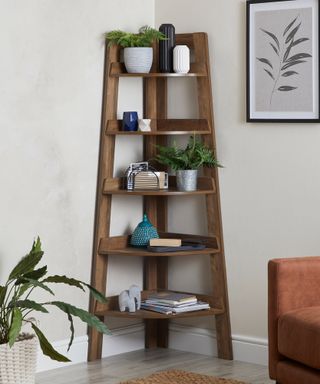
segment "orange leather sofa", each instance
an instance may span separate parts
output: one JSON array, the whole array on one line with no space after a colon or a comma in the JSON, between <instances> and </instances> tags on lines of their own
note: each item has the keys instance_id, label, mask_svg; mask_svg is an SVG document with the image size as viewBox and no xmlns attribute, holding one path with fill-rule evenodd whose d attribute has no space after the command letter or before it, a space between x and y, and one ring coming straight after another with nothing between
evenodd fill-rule
<instances>
[{"instance_id":1,"label":"orange leather sofa","mask_svg":"<svg viewBox=\"0 0 320 384\"><path fill-rule=\"evenodd\" d=\"M320 257L302 257L300 258L278 259L270 261L268 267L268 323L269 345L269 370L270 378L281 384L320 384Z\"/></svg>"}]
</instances>

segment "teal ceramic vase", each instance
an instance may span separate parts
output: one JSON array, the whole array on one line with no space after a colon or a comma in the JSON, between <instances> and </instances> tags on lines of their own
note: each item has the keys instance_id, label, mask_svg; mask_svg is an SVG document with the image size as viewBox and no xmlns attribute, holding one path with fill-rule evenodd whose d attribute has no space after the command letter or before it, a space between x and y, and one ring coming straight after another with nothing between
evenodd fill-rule
<instances>
[{"instance_id":1,"label":"teal ceramic vase","mask_svg":"<svg viewBox=\"0 0 320 384\"><path fill-rule=\"evenodd\" d=\"M160 238L156 229L150 222L146 214L145 215L144 213L142 222L140 222L134 231L131 237L130 244L135 247L145 247L149 245L149 240L153 238Z\"/></svg>"}]
</instances>

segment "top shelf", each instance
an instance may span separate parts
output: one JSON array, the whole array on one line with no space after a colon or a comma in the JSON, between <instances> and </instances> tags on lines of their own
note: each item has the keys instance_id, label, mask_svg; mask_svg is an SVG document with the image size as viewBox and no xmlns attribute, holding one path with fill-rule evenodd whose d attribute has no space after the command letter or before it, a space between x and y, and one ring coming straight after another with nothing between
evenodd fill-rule
<instances>
[{"instance_id":1,"label":"top shelf","mask_svg":"<svg viewBox=\"0 0 320 384\"><path fill-rule=\"evenodd\" d=\"M123 63L113 62L110 67L110 74L109 72L110 77L140 77L144 78L165 77L165 78L170 77L203 77L207 76L207 71L206 67L204 63L191 63L190 68L190 72L185 74L175 73L162 73L156 72L152 67L151 72L147 73L127 73L127 72Z\"/></svg>"}]
</instances>

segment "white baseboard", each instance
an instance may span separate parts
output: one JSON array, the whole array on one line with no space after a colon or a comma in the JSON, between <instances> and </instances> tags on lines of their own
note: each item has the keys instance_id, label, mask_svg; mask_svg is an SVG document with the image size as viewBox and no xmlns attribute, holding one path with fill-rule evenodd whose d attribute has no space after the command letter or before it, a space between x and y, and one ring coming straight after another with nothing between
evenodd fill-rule
<instances>
[{"instance_id":1,"label":"white baseboard","mask_svg":"<svg viewBox=\"0 0 320 384\"><path fill-rule=\"evenodd\" d=\"M113 330L111 335L104 335L103 344L102 357L114 355L144 348L144 324L139 324ZM67 348L69 340L64 340L51 343L57 351L68 357L72 361L69 363L63 363L52 360L48 357L43 355L41 350L39 349L38 353L37 372L40 372L63 367L87 361L88 336L82 336L78 337L75 337L73 344L68 353Z\"/></svg>"},{"instance_id":2,"label":"white baseboard","mask_svg":"<svg viewBox=\"0 0 320 384\"><path fill-rule=\"evenodd\" d=\"M170 339L169 347L174 349L193 352L213 356L217 356L216 335L213 330L191 327L178 324L171 324L169 330L170 334L169 341ZM267 340L263 339L237 335L232 335L232 340L234 356L235 360L257 364L266 365L268 364L268 347Z\"/></svg>"},{"instance_id":3,"label":"white baseboard","mask_svg":"<svg viewBox=\"0 0 320 384\"><path fill-rule=\"evenodd\" d=\"M212 330L186 326L178 324L170 324L169 329L169 348L212 356L217 356L216 337L215 332ZM144 348L144 324L139 324L113 330L111 335L105 335L103 344L102 357L106 357L137 350ZM60 363L52 360L44 355L39 350L38 357L37 372L40 372L83 362L87 361L87 352L88 340L87 336L81 336L75 338L72 346L69 352L66 352L69 340L65 340L52 343L56 350L71 359L72 363ZM267 365L268 359L268 353L267 340L238 335L233 335L232 339L234 355L235 360L263 365Z\"/></svg>"},{"instance_id":4,"label":"white baseboard","mask_svg":"<svg viewBox=\"0 0 320 384\"><path fill-rule=\"evenodd\" d=\"M135 350L144 349L144 324L141 324L129 326L112 330L112 335L104 335L102 353L102 357L106 357L123 353L130 352Z\"/></svg>"}]
</instances>

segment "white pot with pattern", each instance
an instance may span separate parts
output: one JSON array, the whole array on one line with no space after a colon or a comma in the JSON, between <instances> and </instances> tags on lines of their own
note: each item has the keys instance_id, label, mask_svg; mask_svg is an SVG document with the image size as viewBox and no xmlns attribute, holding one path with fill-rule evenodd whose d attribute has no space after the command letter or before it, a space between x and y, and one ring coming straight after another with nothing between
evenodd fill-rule
<instances>
[{"instance_id":1,"label":"white pot with pattern","mask_svg":"<svg viewBox=\"0 0 320 384\"><path fill-rule=\"evenodd\" d=\"M128 73L149 73L152 65L153 57L153 47L125 47L124 50L124 62L126 69Z\"/></svg>"}]
</instances>

